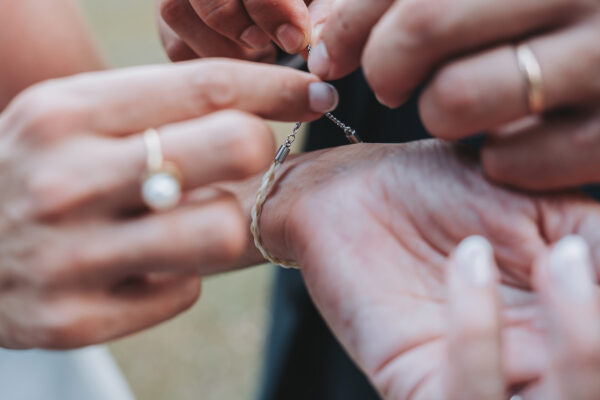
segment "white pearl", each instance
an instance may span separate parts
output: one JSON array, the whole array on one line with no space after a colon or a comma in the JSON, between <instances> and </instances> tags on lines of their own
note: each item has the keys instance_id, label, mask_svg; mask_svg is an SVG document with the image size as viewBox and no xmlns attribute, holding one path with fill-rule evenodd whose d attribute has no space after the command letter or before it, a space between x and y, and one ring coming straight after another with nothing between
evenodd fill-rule
<instances>
[{"instance_id":1,"label":"white pearl","mask_svg":"<svg viewBox=\"0 0 600 400\"><path fill-rule=\"evenodd\" d=\"M151 176L144 181L142 187L142 195L144 200L148 206L157 211L161 211L170 209L176 206L179 202L181 198L181 187L179 182L173 175L163 172Z\"/></svg>"}]
</instances>

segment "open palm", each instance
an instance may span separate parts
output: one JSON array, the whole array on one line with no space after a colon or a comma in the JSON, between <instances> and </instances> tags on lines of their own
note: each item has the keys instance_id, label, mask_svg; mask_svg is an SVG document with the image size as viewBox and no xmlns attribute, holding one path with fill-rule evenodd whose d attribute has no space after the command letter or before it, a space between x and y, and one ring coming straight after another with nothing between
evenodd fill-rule
<instances>
[{"instance_id":1,"label":"open palm","mask_svg":"<svg viewBox=\"0 0 600 400\"><path fill-rule=\"evenodd\" d=\"M492 242L502 276L504 358L508 383L512 385L528 384L541 377L545 367L543 315L538 299L531 287L531 265L536 257L564 235L575 233L582 235L594 248L600 238L592 228L599 221L600 213L592 201L576 194L547 197L533 197L501 188L487 182L478 168L475 157L466 149L431 140L409 145L356 145L317 153L286 171L264 214L274 213L285 228L283 247L299 261L308 288L319 309L337 337L386 399L444 399L444 369L452 367L446 351L447 340L444 271L447 258L460 241L469 235L483 235Z\"/></svg>"}]
</instances>

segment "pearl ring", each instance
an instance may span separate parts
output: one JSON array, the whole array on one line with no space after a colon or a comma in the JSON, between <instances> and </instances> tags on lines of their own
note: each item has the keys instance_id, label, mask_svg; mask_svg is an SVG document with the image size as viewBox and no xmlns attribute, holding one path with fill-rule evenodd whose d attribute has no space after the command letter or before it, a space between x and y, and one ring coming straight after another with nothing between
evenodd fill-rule
<instances>
[{"instance_id":1,"label":"pearl ring","mask_svg":"<svg viewBox=\"0 0 600 400\"><path fill-rule=\"evenodd\" d=\"M179 204L182 194L181 174L178 168L174 164L170 163L164 162L160 139L159 135L156 129L148 129L144 134L144 140L146 147L147 154L146 171L143 177L141 189L142 198L148 207L155 211L165 211L173 208Z\"/></svg>"}]
</instances>

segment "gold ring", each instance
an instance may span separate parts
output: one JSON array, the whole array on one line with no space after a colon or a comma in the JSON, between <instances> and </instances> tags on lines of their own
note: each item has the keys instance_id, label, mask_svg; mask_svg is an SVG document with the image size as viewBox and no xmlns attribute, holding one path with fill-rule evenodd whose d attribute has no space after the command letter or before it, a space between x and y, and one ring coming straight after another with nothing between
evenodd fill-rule
<instances>
[{"instance_id":1,"label":"gold ring","mask_svg":"<svg viewBox=\"0 0 600 400\"><path fill-rule=\"evenodd\" d=\"M148 129L143 136L147 154L146 165L146 171L143 177L141 189L142 198L148 207L155 211L163 211L171 209L179 204L182 194L181 174L178 168L173 164L164 161L159 132L155 129Z\"/></svg>"},{"instance_id":2,"label":"gold ring","mask_svg":"<svg viewBox=\"0 0 600 400\"><path fill-rule=\"evenodd\" d=\"M519 68L524 77L527 91L527 98L529 110L532 114L540 114L544 111L545 105L545 101L543 89L543 80L541 67L535 55L529 46L525 44L522 44L516 47L516 52Z\"/></svg>"}]
</instances>

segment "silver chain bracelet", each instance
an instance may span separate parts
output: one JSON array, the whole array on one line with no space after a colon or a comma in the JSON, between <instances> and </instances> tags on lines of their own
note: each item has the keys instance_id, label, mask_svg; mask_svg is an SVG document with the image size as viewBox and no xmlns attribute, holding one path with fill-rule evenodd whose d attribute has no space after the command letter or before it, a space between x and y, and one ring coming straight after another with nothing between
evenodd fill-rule
<instances>
[{"instance_id":1,"label":"silver chain bracelet","mask_svg":"<svg viewBox=\"0 0 600 400\"><path fill-rule=\"evenodd\" d=\"M255 245L265 259L274 264L279 265L285 268L300 268L297 262L281 259L272 255L264 246L260 231L259 224L264 205L276 181L276 175L281 166L286 160L289 154L299 132L304 122L297 122L292 131L287 137L283 145L281 145L277 152L273 162L263 178L262 183L257 193L256 200L251 213L251 225L250 229L253 236ZM351 144L361 143L362 141L354 129L342 122L331 113L326 113L324 116L330 120L345 133L346 137ZM311 49L309 44L308 49L309 54Z\"/></svg>"}]
</instances>

